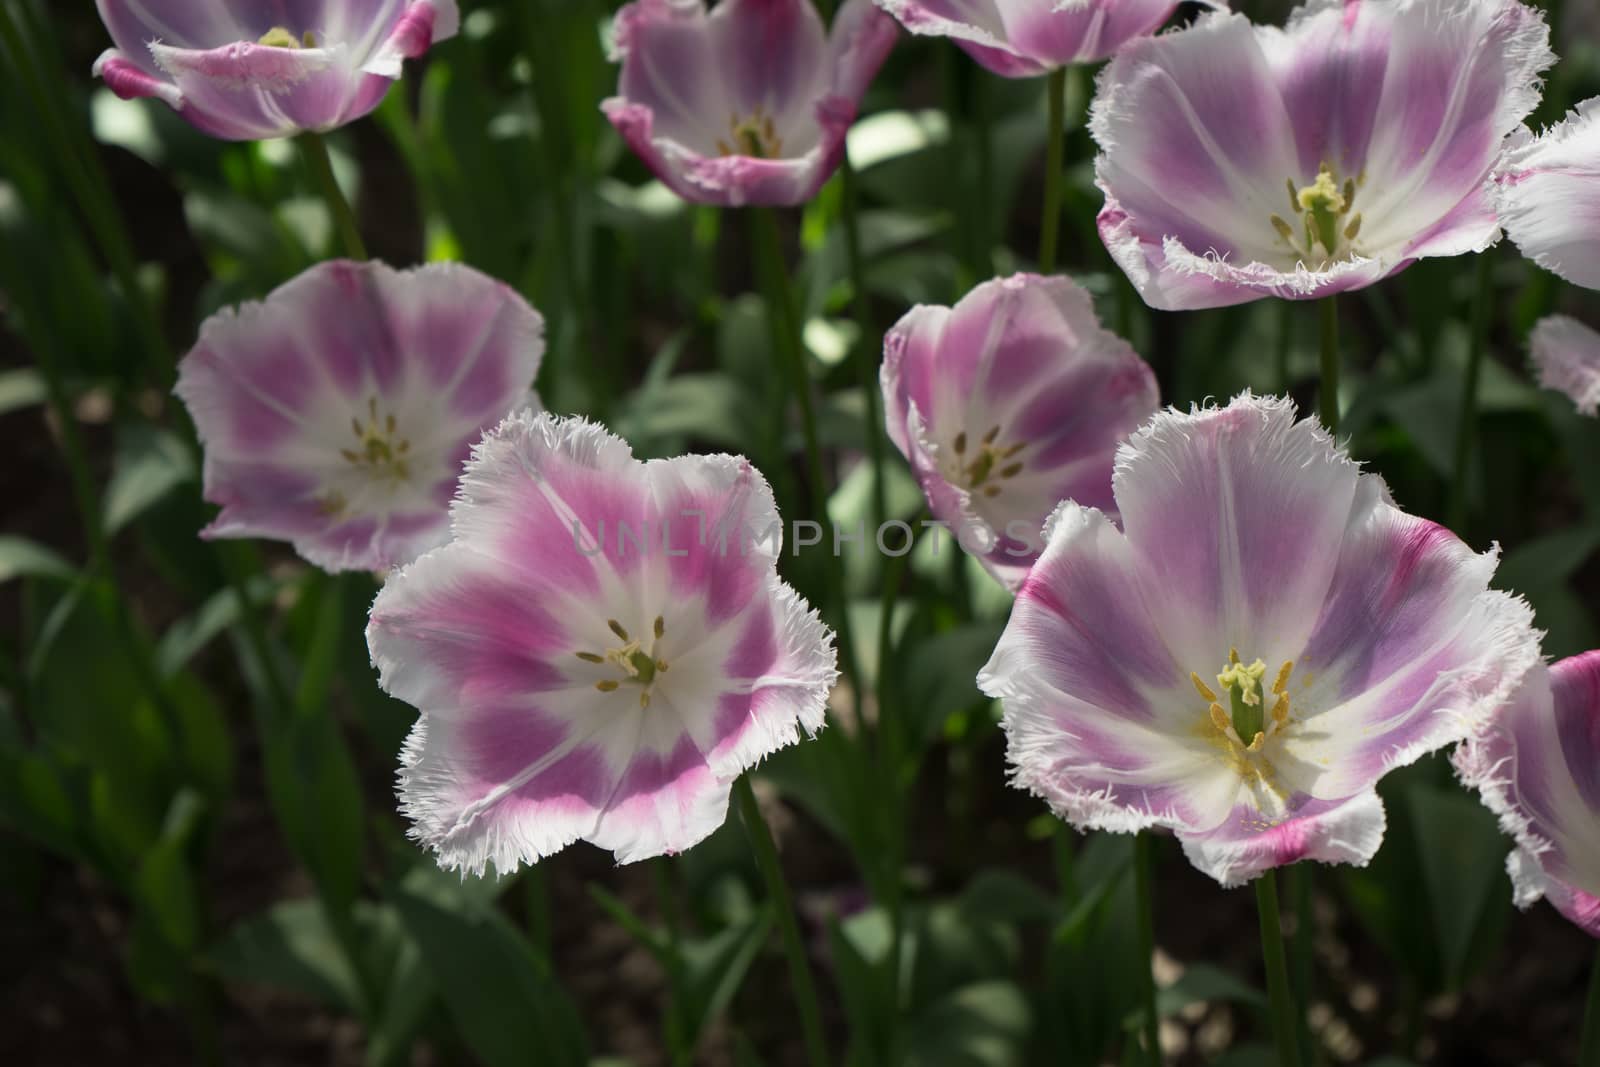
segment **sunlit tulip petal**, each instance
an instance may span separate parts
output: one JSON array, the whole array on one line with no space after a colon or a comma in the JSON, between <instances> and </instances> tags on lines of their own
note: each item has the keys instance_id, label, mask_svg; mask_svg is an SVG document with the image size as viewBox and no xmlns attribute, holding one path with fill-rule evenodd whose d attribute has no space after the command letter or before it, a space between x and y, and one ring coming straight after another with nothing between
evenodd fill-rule
<instances>
[{"instance_id":1,"label":"sunlit tulip petal","mask_svg":"<svg viewBox=\"0 0 1600 1067\"><path fill-rule=\"evenodd\" d=\"M372 112L401 71L402 60L422 55L433 44L457 33L459 18L456 0L294 0L277 4L232 4L194 0L97 0L98 10L116 45L98 58L94 70L119 97L159 97L200 130L227 140L257 140L336 128Z\"/></svg>"},{"instance_id":2,"label":"sunlit tulip petal","mask_svg":"<svg viewBox=\"0 0 1600 1067\"><path fill-rule=\"evenodd\" d=\"M1386 772L1462 738L1507 700L1539 656L1527 605L1488 587L1497 557L1475 554L1446 529L1398 510L1378 477L1362 474L1314 421L1296 422L1292 403L1244 394L1226 407L1160 413L1119 451L1114 486L1122 529L1097 510L1065 502L1050 520L1045 551L1020 589L1010 622L978 684L1002 701L1013 777L1075 826L1126 832L1159 825L1175 831L1192 862L1227 886L1239 884L1267 869L1302 859L1362 864L1383 838L1383 813L1373 787Z\"/></svg>"},{"instance_id":3,"label":"sunlit tulip petal","mask_svg":"<svg viewBox=\"0 0 1600 1067\"><path fill-rule=\"evenodd\" d=\"M1504 228L1523 253L1541 266L1578 285L1600 290L1600 97L1584 102L1568 119L1535 139L1530 136L1507 156L1496 176L1499 210Z\"/></svg>"},{"instance_id":4,"label":"sunlit tulip petal","mask_svg":"<svg viewBox=\"0 0 1600 1067\"><path fill-rule=\"evenodd\" d=\"M637 462L626 443L587 421L523 413L508 419L476 449L452 512L454 540L391 576L373 605L367 639L384 688L422 712L402 757L399 798L417 837L450 869L512 871L582 839L614 852L620 863L686 850L723 823L733 780L768 754L822 728L826 698L836 675L831 633L776 572L778 512L766 480L743 458L709 455Z\"/></svg>"},{"instance_id":5,"label":"sunlit tulip petal","mask_svg":"<svg viewBox=\"0 0 1600 1067\"><path fill-rule=\"evenodd\" d=\"M1588 934L1600 938L1600 652L1591 652L1533 671L1515 701L1455 753L1455 764L1464 781L1477 788L1518 846L1507 862L1518 905L1526 908L1543 896Z\"/></svg>"},{"instance_id":6,"label":"sunlit tulip petal","mask_svg":"<svg viewBox=\"0 0 1600 1067\"><path fill-rule=\"evenodd\" d=\"M845 137L869 82L883 62L898 32L892 20L871 7L870 0L845 0L828 32L809 0L723 0L708 13L702 0L637 0L617 14L613 45L622 67L617 95L603 102L602 109L629 145L661 180L687 201L727 206L800 204L813 198L843 159Z\"/></svg>"},{"instance_id":7,"label":"sunlit tulip petal","mask_svg":"<svg viewBox=\"0 0 1600 1067\"><path fill-rule=\"evenodd\" d=\"M889 433L922 484L935 517L950 526L998 579L1015 588L1039 554L1042 524L1062 499L1112 511L1111 472L1116 449L1159 405L1154 374L1125 341L1099 326L1089 294L1067 278L1018 275L978 286L952 308L919 305L886 335L882 382Z\"/></svg>"},{"instance_id":8,"label":"sunlit tulip petal","mask_svg":"<svg viewBox=\"0 0 1600 1067\"><path fill-rule=\"evenodd\" d=\"M327 570L381 569L409 561L448 538L447 509L472 444L510 412L527 404L544 349L542 318L508 287L465 266L440 264L400 273L378 263L338 261L315 266L259 302L220 312L202 326L199 341L181 364L177 391L195 421L205 452L205 496L223 508L205 536L271 538L292 541L301 556Z\"/></svg>"},{"instance_id":9,"label":"sunlit tulip petal","mask_svg":"<svg viewBox=\"0 0 1600 1067\"><path fill-rule=\"evenodd\" d=\"M1152 33L1167 21L1180 4L1174 0L876 0L878 6L894 15L912 34L948 37L991 72L1008 77L1034 77L1069 65L1095 63L1108 57L1130 39Z\"/></svg>"},{"instance_id":10,"label":"sunlit tulip petal","mask_svg":"<svg viewBox=\"0 0 1600 1067\"><path fill-rule=\"evenodd\" d=\"M1252 26L1242 15L1204 15L1193 28L1130 42L1103 72L1090 125L1101 149L1096 175L1106 198L1099 229L1109 250L1151 307L1172 310L1224 306L1266 297L1312 299L1369 285L1423 258L1482 251L1500 236L1488 179L1507 139L1539 101L1541 72L1554 62L1541 14L1515 0L1312 0L1292 17L1287 29Z\"/></svg>"},{"instance_id":11,"label":"sunlit tulip petal","mask_svg":"<svg viewBox=\"0 0 1600 1067\"><path fill-rule=\"evenodd\" d=\"M1564 393L1573 401L1580 413L1592 416L1600 414L1600 333L1567 316L1556 315L1545 318L1536 325L1531 338L1532 357L1543 387Z\"/></svg>"}]
</instances>

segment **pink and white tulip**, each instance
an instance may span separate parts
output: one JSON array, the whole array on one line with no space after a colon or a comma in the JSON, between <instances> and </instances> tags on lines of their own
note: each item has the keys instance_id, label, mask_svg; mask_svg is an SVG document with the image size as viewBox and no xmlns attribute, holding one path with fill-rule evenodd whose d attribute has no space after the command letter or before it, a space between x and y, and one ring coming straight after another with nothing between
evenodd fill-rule
<instances>
[{"instance_id":1,"label":"pink and white tulip","mask_svg":"<svg viewBox=\"0 0 1600 1067\"><path fill-rule=\"evenodd\" d=\"M1523 253L1539 265L1575 284L1600 290L1600 97L1586 101L1565 121L1535 139L1530 134L1508 154L1495 175L1502 226Z\"/></svg>"},{"instance_id":2,"label":"pink and white tulip","mask_svg":"<svg viewBox=\"0 0 1600 1067\"><path fill-rule=\"evenodd\" d=\"M159 97L199 130L226 140L258 140L336 128L371 113L400 74L403 60L424 54L432 44L455 35L460 20L456 0L290 0L286 3L229 4L216 0L97 0L98 10L116 45L98 58L93 72L122 98Z\"/></svg>"},{"instance_id":3,"label":"pink and white tulip","mask_svg":"<svg viewBox=\"0 0 1600 1067\"><path fill-rule=\"evenodd\" d=\"M1455 764L1463 780L1477 789L1518 845L1507 861L1517 905L1526 909L1543 896L1586 933L1600 939L1600 652L1590 652L1546 667L1540 663L1511 705L1455 753Z\"/></svg>"},{"instance_id":4,"label":"pink and white tulip","mask_svg":"<svg viewBox=\"0 0 1600 1067\"><path fill-rule=\"evenodd\" d=\"M1600 333L1567 316L1556 315L1545 318L1536 325L1531 338L1531 351L1541 386L1564 393L1573 401L1580 413L1591 416L1600 415Z\"/></svg>"},{"instance_id":5,"label":"pink and white tulip","mask_svg":"<svg viewBox=\"0 0 1600 1067\"><path fill-rule=\"evenodd\" d=\"M1045 799L1058 815L1079 828L1129 832L1157 826L1173 829L1194 865L1230 887L1300 859L1364 865L1382 843L1386 817L1374 785L1390 770L1464 737L1508 700L1540 655L1527 604L1489 587L1497 555L1476 555L1447 529L1398 510L1380 478L1361 472L1316 422L1297 422L1292 402L1245 394L1225 407L1161 412L1119 452L1113 488L1122 528L1098 510L1066 501L1050 519L1045 551L1020 589L1010 621L978 685L1002 703L1014 783Z\"/></svg>"},{"instance_id":6,"label":"pink and white tulip","mask_svg":"<svg viewBox=\"0 0 1600 1067\"><path fill-rule=\"evenodd\" d=\"M836 676L831 633L776 572L781 526L771 489L746 459L729 456L689 456L640 462L625 442L587 421L525 412L506 419L474 452L452 511L453 541L391 576L372 607L367 639L384 689L422 712L402 755L399 792L415 836L449 869L509 872L583 839L613 852L621 863L688 850L723 824L733 781L769 754L823 727L825 700Z\"/></svg>"},{"instance_id":7,"label":"pink and white tulip","mask_svg":"<svg viewBox=\"0 0 1600 1067\"><path fill-rule=\"evenodd\" d=\"M1112 55L1129 40L1150 34L1162 26L1179 6L1178 0L876 0L878 6L896 17L913 34L948 37L984 67L998 75L1016 78L1037 76L1071 65L1096 63Z\"/></svg>"},{"instance_id":8,"label":"pink and white tulip","mask_svg":"<svg viewBox=\"0 0 1600 1067\"><path fill-rule=\"evenodd\" d=\"M616 15L613 56L622 64L618 94L601 104L606 116L655 175L686 201L723 206L800 204L812 199L844 159L846 135L868 86L899 33L894 23L865 0L844 0L827 32L810 0L723 0L708 13L702 0L635 0Z\"/></svg>"},{"instance_id":9,"label":"pink and white tulip","mask_svg":"<svg viewBox=\"0 0 1600 1067\"><path fill-rule=\"evenodd\" d=\"M1481 252L1501 235L1488 178L1508 138L1540 100L1540 75L1554 60L1542 15L1516 0L1309 0L1283 29L1252 26L1243 16L1211 13L1186 30L1133 41L1104 70L1090 126L1100 146L1096 179L1107 197L1098 222L1102 240L1149 305L1166 311L1228 306L1266 297L1313 299L1371 285L1422 258Z\"/></svg>"},{"instance_id":10,"label":"pink and white tulip","mask_svg":"<svg viewBox=\"0 0 1600 1067\"><path fill-rule=\"evenodd\" d=\"M204 493L223 509L203 537L266 537L291 541L299 555L327 571L382 569L407 562L448 539L448 507L472 445L511 411L527 405L544 350L542 318L508 287L470 268L442 263L400 273L382 264L334 261L315 266L273 292L264 301L222 311L203 323L198 343L182 362L176 392L190 411L204 448Z\"/></svg>"},{"instance_id":11,"label":"pink and white tulip","mask_svg":"<svg viewBox=\"0 0 1600 1067\"><path fill-rule=\"evenodd\" d=\"M1112 465L1119 444L1159 408L1159 394L1153 372L1125 341L1100 326L1089 293L1067 278L1022 274L978 286L953 307L920 306L907 313L887 335L881 375L889 435L913 468L935 517L952 528L996 578L1015 589L1039 556L1043 523L1063 498L1115 514L1111 490Z\"/></svg>"}]
</instances>

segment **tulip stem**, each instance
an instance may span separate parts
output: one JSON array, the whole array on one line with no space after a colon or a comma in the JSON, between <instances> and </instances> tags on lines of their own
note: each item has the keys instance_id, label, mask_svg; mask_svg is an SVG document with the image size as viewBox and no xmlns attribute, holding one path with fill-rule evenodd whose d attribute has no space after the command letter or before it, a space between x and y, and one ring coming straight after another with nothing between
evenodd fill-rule
<instances>
[{"instance_id":1,"label":"tulip stem","mask_svg":"<svg viewBox=\"0 0 1600 1067\"><path fill-rule=\"evenodd\" d=\"M884 475L885 448L878 359L871 322L870 303L858 224L859 195L854 168L847 156L842 163L840 171L844 204L842 214L848 264L853 296L853 305L858 334L856 341L856 358L866 405L866 435L867 453L873 477L873 530L877 529L886 518Z\"/></svg>"},{"instance_id":2,"label":"tulip stem","mask_svg":"<svg viewBox=\"0 0 1600 1067\"><path fill-rule=\"evenodd\" d=\"M363 260L368 258L352 207L339 186L324 139L320 134L308 131L300 135L299 140L304 157L327 205L346 254L352 259Z\"/></svg>"},{"instance_id":3,"label":"tulip stem","mask_svg":"<svg viewBox=\"0 0 1600 1067\"><path fill-rule=\"evenodd\" d=\"M1154 956L1153 865L1155 842L1150 831L1141 831L1135 837L1135 873L1139 947L1138 977L1143 1008L1143 1025L1146 1061L1155 1067L1160 1067L1162 1056L1159 1037L1159 1017L1157 1012L1156 991L1152 968Z\"/></svg>"},{"instance_id":4,"label":"tulip stem","mask_svg":"<svg viewBox=\"0 0 1600 1067\"><path fill-rule=\"evenodd\" d=\"M1578 1063L1579 1067L1600 1067L1600 951L1597 951L1596 958L1592 970L1583 1025L1580 1053Z\"/></svg>"},{"instance_id":5,"label":"tulip stem","mask_svg":"<svg viewBox=\"0 0 1600 1067\"><path fill-rule=\"evenodd\" d=\"M1314 980L1313 911L1312 896L1313 869L1308 862L1299 862L1287 868L1288 891L1296 919L1293 939L1288 948L1294 992L1301 1004L1311 999ZM1314 1063L1313 1039L1305 1014L1300 1012L1296 1019L1296 1034L1303 1062Z\"/></svg>"},{"instance_id":6,"label":"tulip stem","mask_svg":"<svg viewBox=\"0 0 1600 1067\"><path fill-rule=\"evenodd\" d=\"M1049 73L1047 90L1048 122L1044 204L1042 216L1038 265L1040 273L1049 274L1055 270L1060 226L1064 156L1065 116L1067 73L1064 68Z\"/></svg>"},{"instance_id":7,"label":"tulip stem","mask_svg":"<svg viewBox=\"0 0 1600 1067\"><path fill-rule=\"evenodd\" d=\"M1320 301L1321 323L1321 378L1319 392L1319 417L1330 434L1337 435L1340 421L1340 404L1339 395L1341 366L1338 310L1335 296L1330 295Z\"/></svg>"},{"instance_id":8,"label":"tulip stem","mask_svg":"<svg viewBox=\"0 0 1600 1067\"><path fill-rule=\"evenodd\" d=\"M1485 352L1489 305L1493 295L1492 252L1479 253L1476 269L1473 304L1470 313L1470 330L1468 354L1458 421L1452 483L1448 516L1451 527L1459 533L1463 530L1468 517L1470 470L1476 436L1477 406Z\"/></svg>"},{"instance_id":9,"label":"tulip stem","mask_svg":"<svg viewBox=\"0 0 1600 1067\"><path fill-rule=\"evenodd\" d=\"M797 921L791 892L783 874L771 832L761 812L750 782L750 775L739 776L733 786L743 821L775 911L784 944L810 1067L832 1067L824 1036L816 988Z\"/></svg>"},{"instance_id":10,"label":"tulip stem","mask_svg":"<svg viewBox=\"0 0 1600 1067\"><path fill-rule=\"evenodd\" d=\"M1255 882L1263 956L1267 977L1273 1035L1280 1067L1300 1067L1300 1057L1296 1023L1297 1005L1289 982L1275 873L1268 869Z\"/></svg>"}]
</instances>

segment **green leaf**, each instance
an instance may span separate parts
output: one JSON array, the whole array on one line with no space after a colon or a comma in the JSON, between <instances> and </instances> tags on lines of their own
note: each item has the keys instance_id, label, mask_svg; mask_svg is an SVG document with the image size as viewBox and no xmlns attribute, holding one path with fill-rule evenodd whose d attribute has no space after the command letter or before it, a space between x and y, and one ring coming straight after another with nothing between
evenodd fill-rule
<instances>
[{"instance_id":1,"label":"green leaf","mask_svg":"<svg viewBox=\"0 0 1600 1067\"><path fill-rule=\"evenodd\" d=\"M1422 869L1430 903L1427 912L1444 966L1446 981L1451 989L1458 989L1470 975L1469 963L1485 954L1479 939L1496 940L1512 898L1503 863L1509 846L1494 816L1479 801L1458 791L1416 787L1407 795L1410 816L1415 822ZM1492 923L1498 912L1501 924Z\"/></svg>"},{"instance_id":2,"label":"green leaf","mask_svg":"<svg viewBox=\"0 0 1600 1067\"><path fill-rule=\"evenodd\" d=\"M0 536L0 584L21 577L40 577L64 580L72 580L77 573L71 564L54 550L19 536Z\"/></svg>"},{"instance_id":3,"label":"green leaf","mask_svg":"<svg viewBox=\"0 0 1600 1067\"><path fill-rule=\"evenodd\" d=\"M127 964L130 979L143 996L164 1004L181 996L187 983L188 963L202 940L203 928L200 892L189 855L191 842L204 823L207 804L199 793L186 789L173 796L158 841L142 858L133 883L134 914Z\"/></svg>"},{"instance_id":4,"label":"green leaf","mask_svg":"<svg viewBox=\"0 0 1600 1067\"><path fill-rule=\"evenodd\" d=\"M539 1062L554 1067L586 1067L588 1053L576 1010L519 932L493 909L479 906L459 894L427 893L409 878L394 889L390 897L414 940L463 1041L486 1067L525 1067L536 1049Z\"/></svg>"},{"instance_id":5,"label":"green leaf","mask_svg":"<svg viewBox=\"0 0 1600 1067\"><path fill-rule=\"evenodd\" d=\"M966 986L930 1005L911 1027L912 1038L906 1062L913 1067L1023 1067L1027 1062L1027 1046L1032 1027L1032 1014L1026 997L1016 985L1008 981L989 981Z\"/></svg>"},{"instance_id":6,"label":"green leaf","mask_svg":"<svg viewBox=\"0 0 1600 1067\"><path fill-rule=\"evenodd\" d=\"M304 898L279 901L263 912L240 921L206 952L212 965L227 980L296 991L332 1006L352 1012L359 999L357 980L326 919L323 905L318 900Z\"/></svg>"},{"instance_id":7,"label":"green leaf","mask_svg":"<svg viewBox=\"0 0 1600 1067\"><path fill-rule=\"evenodd\" d=\"M905 662L905 675L899 692L903 694L903 712L915 742L925 744L938 736L947 717L987 698L977 690L976 677L993 652L1004 626L1003 619L966 624L917 643L912 655Z\"/></svg>"},{"instance_id":8,"label":"green leaf","mask_svg":"<svg viewBox=\"0 0 1600 1067\"><path fill-rule=\"evenodd\" d=\"M359 889L363 848L364 802L360 783L344 737L332 715L320 714L279 721L266 741L264 757L270 794L283 831L331 907L349 908Z\"/></svg>"},{"instance_id":9,"label":"green leaf","mask_svg":"<svg viewBox=\"0 0 1600 1067\"><path fill-rule=\"evenodd\" d=\"M45 403L47 391L44 380L37 370L31 367L13 369L0 373L0 415Z\"/></svg>"},{"instance_id":10,"label":"green leaf","mask_svg":"<svg viewBox=\"0 0 1600 1067\"><path fill-rule=\"evenodd\" d=\"M1207 1002L1229 1001L1264 1010L1268 1004L1267 996L1260 990L1225 971L1204 962L1187 965L1179 979L1170 986L1158 991L1156 1012L1163 1017L1173 1015L1192 1004ZM1129 1028L1136 1027L1142 1021L1143 1013L1137 1012L1130 1016Z\"/></svg>"},{"instance_id":11,"label":"green leaf","mask_svg":"<svg viewBox=\"0 0 1600 1067\"><path fill-rule=\"evenodd\" d=\"M113 470L103 503L103 520L107 534L114 534L162 499L175 488L194 479L196 471L194 460L186 445L175 434L142 424L127 426L120 434Z\"/></svg>"}]
</instances>

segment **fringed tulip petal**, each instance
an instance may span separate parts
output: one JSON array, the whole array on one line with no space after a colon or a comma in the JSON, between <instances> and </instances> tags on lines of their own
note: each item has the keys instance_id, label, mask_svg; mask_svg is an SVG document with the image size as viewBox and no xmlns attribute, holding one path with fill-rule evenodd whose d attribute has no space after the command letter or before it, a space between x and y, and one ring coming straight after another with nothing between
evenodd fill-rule
<instances>
[{"instance_id":1,"label":"fringed tulip petal","mask_svg":"<svg viewBox=\"0 0 1600 1067\"><path fill-rule=\"evenodd\" d=\"M460 20L455 0L299 0L275 5L236 5L165 0L97 0L100 13L117 46L99 58L93 72L122 97L158 96L204 133L228 140L265 139L336 128L372 112L401 71L402 60L422 55L434 43L456 34Z\"/></svg>"},{"instance_id":2,"label":"fringed tulip petal","mask_svg":"<svg viewBox=\"0 0 1600 1067\"><path fill-rule=\"evenodd\" d=\"M1600 652L1592 652L1557 663L1547 670L1542 664L1530 674L1514 702L1455 752L1456 767L1464 781L1477 789L1518 845L1508 862L1518 906L1525 907L1546 896L1567 918L1594 937L1600 938Z\"/></svg>"},{"instance_id":3,"label":"fringed tulip petal","mask_svg":"<svg viewBox=\"0 0 1600 1067\"><path fill-rule=\"evenodd\" d=\"M1032 77L1071 65L1096 63L1110 56L1130 40L1152 33L1168 20L1179 5L1173 0L922 0L877 0L878 6L891 14L913 34L948 37L992 73L1007 77Z\"/></svg>"},{"instance_id":4,"label":"fringed tulip petal","mask_svg":"<svg viewBox=\"0 0 1600 1067\"><path fill-rule=\"evenodd\" d=\"M1568 119L1536 139L1530 138L1507 155L1496 177L1497 202L1504 228L1523 253L1538 264L1573 283L1592 289L1600 289L1600 97L1582 103Z\"/></svg>"},{"instance_id":5,"label":"fringed tulip petal","mask_svg":"<svg viewBox=\"0 0 1600 1067\"><path fill-rule=\"evenodd\" d=\"M1100 219L1101 238L1149 305L1168 311L1225 306L1267 297L1313 299L1370 285L1422 258L1481 251L1499 238L1488 178L1508 138L1539 100L1540 74L1554 62L1541 14L1515 0L1396 0L1383 4L1312 0L1292 17L1286 29L1252 26L1242 15L1208 14L1189 29L1130 42L1103 72L1090 121L1101 149L1096 177L1107 198Z\"/></svg>"},{"instance_id":6,"label":"fringed tulip petal","mask_svg":"<svg viewBox=\"0 0 1600 1067\"><path fill-rule=\"evenodd\" d=\"M509 872L582 839L614 852L619 863L683 851L709 835L724 820L732 781L770 753L822 728L825 701L836 675L831 633L775 572L782 531L771 489L749 462L725 455L638 462L624 442L591 423L525 412L506 419L474 452L452 512L453 541L391 576L373 605L367 638L384 689L422 712L401 761L399 797L416 836L450 869Z\"/></svg>"},{"instance_id":7,"label":"fringed tulip petal","mask_svg":"<svg viewBox=\"0 0 1600 1067\"><path fill-rule=\"evenodd\" d=\"M1023 274L979 285L952 308L921 306L912 310L886 336L882 381L889 435L911 464L935 513L999 580L1015 588L1039 554L1039 529L1064 498L1113 511L1110 473L1117 446L1159 406L1154 374L1125 341L1099 326L1088 292L1066 278Z\"/></svg>"},{"instance_id":8,"label":"fringed tulip petal","mask_svg":"<svg viewBox=\"0 0 1600 1067\"><path fill-rule=\"evenodd\" d=\"M223 508L206 536L275 538L292 541L302 557L327 570L380 569L404 563L448 538L448 505L471 445L509 412L527 404L543 351L542 318L507 287L467 267L440 264L400 273L380 264L336 261L312 268L259 302L219 313L203 324L199 341L181 364L177 391L195 422L205 451L205 496Z\"/></svg>"},{"instance_id":9,"label":"fringed tulip petal","mask_svg":"<svg viewBox=\"0 0 1600 1067\"><path fill-rule=\"evenodd\" d=\"M1600 413L1600 333L1569 317L1557 315L1545 318L1536 325L1531 338L1532 356L1542 387L1566 393L1582 414L1593 416Z\"/></svg>"},{"instance_id":10,"label":"fringed tulip petal","mask_svg":"<svg viewBox=\"0 0 1600 1067\"><path fill-rule=\"evenodd\" d=\"M843 159L845 136L867 86L894 43L895 24L864 0L846 0L828 33L808 0L725 0L708 13L701 0L637 0L620 11L614 25L613 52L621 64L618 93L601 107L630 147L662 182L687 201L724 206L800 204L813 198Z\"/></svg>"},{"instance_id":11,"label":"fringed tulip petal","mask_svg":"<svg viewBox=\"0 0 1600 1067\"><path fill-rule=\"evenodd\" d=\"M1157 825L1174 830L1194 864L1228 886L1298 859L1364 864L1382 839L1383 815L1373 788L1386 771L1467 736L1507 701L1538 660L1538 639L1526 604L1488 588L1495 556L1476 556L1441 527L1403 515L1378 479L1361 473L1318 425L1296 422L1292 403L1244 394L1226 407L1159 414L1119 452L1113 490L1123 529L1096 510L1064 503L1046 528L1047 546L1019 591L1010 621L978 685L1001 702L1014 778L1074 825L1126 831Z\"/></svg>"}]
</instances>

